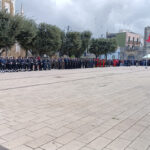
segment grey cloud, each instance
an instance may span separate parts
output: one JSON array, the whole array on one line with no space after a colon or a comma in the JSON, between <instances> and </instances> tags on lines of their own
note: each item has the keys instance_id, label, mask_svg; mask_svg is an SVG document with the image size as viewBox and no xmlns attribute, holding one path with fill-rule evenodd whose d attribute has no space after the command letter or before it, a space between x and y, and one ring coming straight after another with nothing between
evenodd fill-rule
<instances>
[{"instance_id":1,"label":"grey cloud","mask_svg":"<svg viewBox=\"0 0 150 150\"><path fill-rule=\"evenodd\" d=\"M20 8L20 4L23 3L25 14L27 17L35 19L38 23L41 22L45 22L59 26L63 31L69 24L72 30L80 31L87 30L91 30L94 34L94 36L98 37L106 32L117 32L121 29L129 29L133 31L138 33L143 34L145 26L150 25L150 20L149 11L150 1L146 0L71 0L67 3L64 2L67 0L16 0L16 7L18 11Z\"/></svg>"}]
</instances>

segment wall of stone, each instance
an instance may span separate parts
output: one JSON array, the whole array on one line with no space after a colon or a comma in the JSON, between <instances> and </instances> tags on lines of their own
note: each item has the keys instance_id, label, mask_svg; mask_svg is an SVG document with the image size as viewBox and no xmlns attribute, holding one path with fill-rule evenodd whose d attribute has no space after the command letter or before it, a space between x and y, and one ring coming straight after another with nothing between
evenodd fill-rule
<instances>
[{"instance_id":1,"label":"wall of stone","mask_svg":"<svg viewBox=\"0 0 150 150\"><path fill-rule=\"evenodd\" d=\"M18 50L18 45L15 44L6 54L6 51L5 51L0 55L6 57L6 56L11 57L17 57L15 58L21 57L25 57L26 55L25 50L19 47L19 48Z\"/></svg>"}]
</instances>

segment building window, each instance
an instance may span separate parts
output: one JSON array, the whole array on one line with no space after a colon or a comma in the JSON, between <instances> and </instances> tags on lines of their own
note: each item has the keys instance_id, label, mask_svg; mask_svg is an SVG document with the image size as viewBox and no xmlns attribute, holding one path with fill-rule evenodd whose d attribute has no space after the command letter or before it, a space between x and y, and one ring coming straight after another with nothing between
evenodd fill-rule
<instances>
[{"instance_id":1,"label":"building window","mask_svg":"<svg viewBox=\"0 0 150 150\"><path fill-rule=\"evenodd\" d=\"M139 39L137 37L137 44L139 44Z\"/></svg>"},{"instance_id":2,"label":"building window","mask_svg":"<svg viewBox=\"0 0 150 150\"><path fill-rule=\"evenodd\" d=\"M135 39L133 36L133 41L134 43Z\"/></svg>"},{"instance_id":3,"label":"building window","mask_svg":"<svg viewBox=\"0 0 150 150\"><path fill-rule=\"evenodd\" d=\"M132 49L133 50L135 50L135 46L133 44Z\"/></svg>"},{"instance_id":4,"label":"building window","mask_svg":"<svg viewBox=\"0 0 150 150\"><path fill-rule=\"evenodd\" d=\"M130 35L128 38L128 42L130 42Z\"/></svg>"}]
</instances>

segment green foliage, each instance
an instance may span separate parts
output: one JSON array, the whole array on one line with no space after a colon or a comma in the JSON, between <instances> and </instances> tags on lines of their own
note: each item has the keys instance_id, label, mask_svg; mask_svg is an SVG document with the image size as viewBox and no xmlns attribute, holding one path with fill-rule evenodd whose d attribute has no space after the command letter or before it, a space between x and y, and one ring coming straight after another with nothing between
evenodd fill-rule
<instances>
[{"instance_id":1,"label":"green foliage","mask_svg":"<svg viewBox=\"0 0 150 150\"><path fill-rule=\"evenodd\" d=\"M59 52L61 57L62 56L65 54L65 50L66 46L65 48L66 44L66 36L64 31L61 31L61 47Z\"/></svg>"},{"instance_id":2,"label":"green foliage","mask_svg":"<svg viewBox=\"0 0 150 150\"><path fill-rule=\"evenodd\" d=\"M101 39L92 39L91 43L90 52L96 55L97 58L99 55L103 55L104 54L107 60L107 54L114 53L116 51L117 47L117 43L115 39L103 39L99 38Z\"/></svg>"},{"instance_id":3,"label":"green foliage","mask_svg":"<svg viewBox=\"0 0 150 150\"><path fill-rule=\"evenodd\" d=\"M26 54L27 56L27 51L33 48L33 41L35 38L37 34L37 27L36 23L32 20L29 20L25 18L22 18L20 21L20 29L18 35L17 34L16 39L21 46L22 48L26 50Z\"/></svg>"},{"instance_id":4,"label":"green foliage","mask_svg":"<svg viewBox=\"0 0 150 150\"><path fill-rule=\"evenodd\" d=\"M96 58L97 57L100 55L104 54L104 47L105 39L94 39L94 37L91 41L91 45L89 50L91 54L92 53L95 54Z\"/></svg>"},{"instance_id":5,"label":"green foliage","mask_svg":"<svg viewBox=\"0 0 150 150\"><path fill-rule=\"evenodd\" d=\"M109 53L113 53L116 52L118 45L116 39L110 39L111 45L111 47Z\"/></svg>"},{"instance_id":6,"label":"green foliage","mask_svg":"<svg viewBox=\"0 0 150 150\"><path fill-rule=\"evenodd\" d=\"M71 57L73 55L77 57L80 57L82 53L81 50L81 43L82 45L81 40L81 36L80 32L68 32L66 35L65 43L65 47L64 54L65 54Z\"/></svg>"},{"instance_id":7,"label":"green foliage","mask_svg":"<svg viewBox=\"0 0 150 150\"><path fill-rule=\"evenodd\" d=\"M5 49L6 51L7 52L9 48L11 48L16 42L16 37L19 31L20 23L19 25L20 20L19 22L20 19L19 16L14 16L14 17L7 13L3 11L0 11L0 49Z\"/></svg>"},{"instance_id":8,"label":"green foliage","mask_svg":"<svg viewBox=\"0 0 150 150\"><path fill-rule=\"evenodd\" d=\"M104 46L104 53L106 60L107 58L107 54L110 54L115 52L117 48L117 43L115 39L105 39Z\"/></svg>"},{"instance_id":9,"label":"green foliage","mask_svg":"<svg viewBox=\"0 0 150 150\"><path fill-rule=\"evenodd\" d=\"M6 51L10 48L17 42L20 44L22 48L26 50L26 55L28 50L31 50L32 54L39 55L41 55L46 54L50 56L56 53L56 52L60 52L60 55L66 55L70 56L81 57L81 56L84 52L89 50L90 52L95 54L96 56L97 57L104 54L107 60L107 54L115 52L117 48L117 43L115 39L93 39L91 40L92 33L90 31L78 32L69 32L65 34L65 32L61 31L58 27L54 26L44 23L37 25L34 21L18 15L12 16L9 14L5 12L1 11L0 14L0 49L5 49Z\"/></svg>"},{"instance_id":10,"label":"green foliage","mask_svg":"<svg viewBox=\"0 0 150 150\"><path fill-rule=\"evenodd\" d=\"M88 52L91 40L92 33L89 31L85 31L81 33L81 38L82 42L81 51L82 55L86 50Z\"/></svg>"},{"instance_id":11,"label":"green foliage","mask_svg":"<svg viewBox=\"0 0 150 150\"><path fill-rule=\"evenodd\" d=\"M42 23L38 26L38 30L37 35L35 39L36 42L35 43L36 45L35 46L37 49L40 55L46 54L51 56L52 55L60 49L61 45L61 31L58 27L43 23Z\"/></svg>"}]
</instances>

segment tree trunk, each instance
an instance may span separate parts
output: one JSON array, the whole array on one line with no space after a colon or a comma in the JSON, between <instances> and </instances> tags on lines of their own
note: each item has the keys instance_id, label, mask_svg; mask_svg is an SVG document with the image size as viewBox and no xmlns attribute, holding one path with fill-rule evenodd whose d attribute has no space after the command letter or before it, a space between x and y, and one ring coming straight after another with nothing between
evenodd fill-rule
<instances>
[{"instance_id":1,"label":"tree trunk","mask_svg":"<svg viewBox=\"0 0 150 150\"><path fill-rule=\"evenodd\" d=\"M107 54L105 54L105 65L107 68Z\"/></svg>"},{"instance_id":2,"label":"tree trunk","mask_svg":"<svg viewBox=\"0 0 150 150\"><path fill-rule=\"evenodd\" d=\"M26 50L26 57L28 57L28 50Z\"/></svg>"},{"instance_id":3,"label":"tree trunk","mask_svg":"<svg viewBox=\"0 0 150 150\"><path fill-rule=\"evenodd\" d=\"M8 55L8 48L6 48L6 58Z\"/></svg>"},{"instance_id":4,"label":"tree trunk","mask_svg":"<svg viewBox=\"0 0 150 150\"><path fill-rule=\"evenodd\" d=\"M105 54L105 59L107 62L107 54Z\"/></svg>"}]
</instances>

